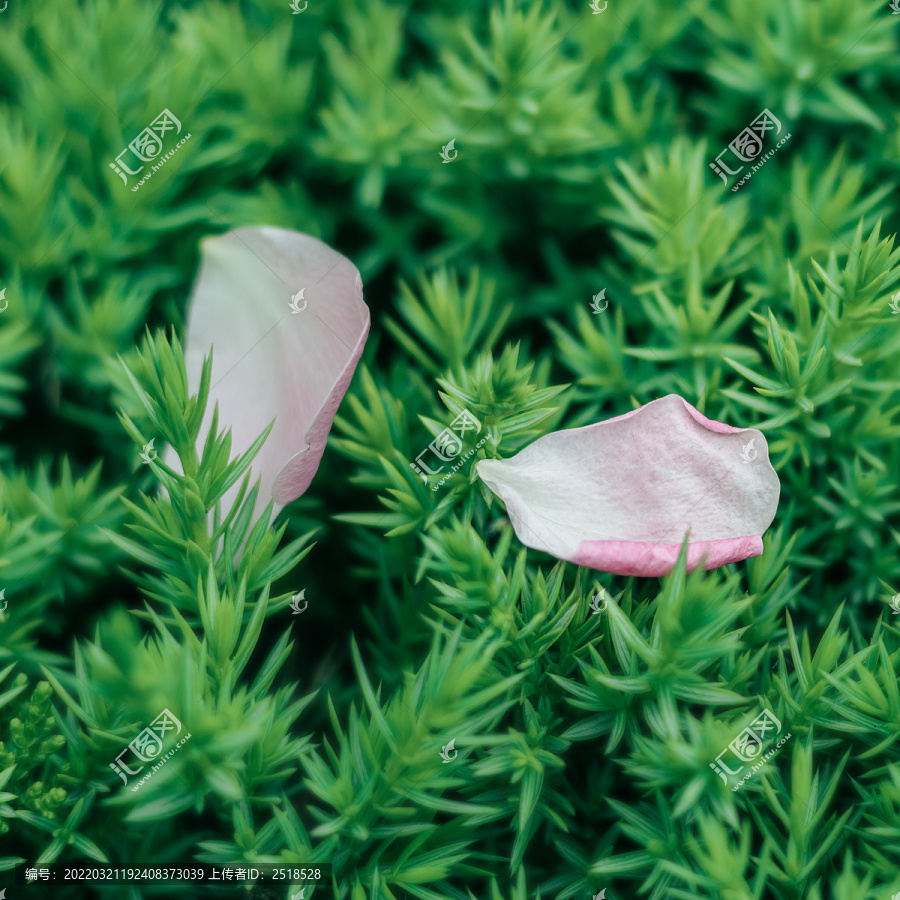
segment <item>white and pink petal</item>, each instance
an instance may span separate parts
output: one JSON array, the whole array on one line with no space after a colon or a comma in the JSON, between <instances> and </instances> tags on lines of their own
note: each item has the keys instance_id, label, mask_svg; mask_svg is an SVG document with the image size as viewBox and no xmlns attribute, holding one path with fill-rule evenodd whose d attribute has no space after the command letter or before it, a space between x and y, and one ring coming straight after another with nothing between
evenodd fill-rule
<instances>
[{"instance_id":1,"label":"white and pink petal","mask_svg":"<svg viewBox=\"0 0 900 900\"><path fill-rule=\"evenodd\" d=\"M344 256L313 237L275 227L245 227L203 240L201 265L188 306L185 352L189 388L198 390L203 358L213 349L210 397L198 447L200 453L216 402L219 409L219 429L232 428L232 458L246 451L274 418L274 428L253 463L253 477L260 476L261 482L254 519L273 497L277 509L306 492L319 465L334 416L352 378L368 334L371 316L362 296L362 282L356 267ZM237 493L237 485L224 497L226 508Z\"/></svg>"},{"instance_id":2,"label":"white and pink petal","mask_svg":"<svg viewBox=\"0 0 900 900\"><path fill-rule=\"evenodd\" d=\"M707 418L682 398L673 393L625 414L589 426L549 433L507 460L481 460L476 467L483 482L504 502L516 533L523 544L584 566L621 575L664 576L675 566L684 536L689 534L687 553L688 571L697 567L705 555L704 567L708 569L762 554L762 535L774 519L780 491L779 479L769 461L765 437L756 429L733 427Z\"/></svg>"}]
</instances>

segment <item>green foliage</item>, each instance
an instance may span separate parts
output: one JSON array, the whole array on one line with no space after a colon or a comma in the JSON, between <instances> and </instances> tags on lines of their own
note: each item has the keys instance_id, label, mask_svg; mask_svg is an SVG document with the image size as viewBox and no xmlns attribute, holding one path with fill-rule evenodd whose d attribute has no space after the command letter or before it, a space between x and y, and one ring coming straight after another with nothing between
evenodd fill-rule
<instances>
[{"instance_id":1,"label":"green foliage","mask_svg":"<svg viewBox=\"0 0 900 900\"><path fill-rule=\"evenodd\" d=\"M56 724L50 709L53 688L46 682L40 682L35 688L29 701L20 700L14 714L3 716L11 737L10 747L0 743L0 766L3 770L2 782L16 791L2 798L7 801L19 798L22 806L50 818L55 818L55 811L64 801L66 793L62 788L46 786L40 778L42 766L50 755L64 746L66 740L56 732ZM28 684L26 676L20 674L14 679L12 687L4 693L4 706L24 691ZM9 825L0 821L0 833L9 832ZM5 678L10 672L9 666L2 674ZM11 815L8 806L3 815Z\"/></svg>"},{"instance_id":2,"label":"green foliage","mask_svg":"<svg viewBox=\"0 0 900 900\"><path fill-rule=\"evenodd\" d=\"M879 900L900 891L899 629L889 601L900 592L900 321L889 305L900 287L896 22L882 0L613 1L597 16L586 3L315 1L295 16L285 0L220 1L46 0L0 13L0 291L0 509L0 617L0 872L20 863L334 865L334 880L307 893L339 900L566 900L591 896L744 900ZM520 546L501 503L476 478L479 459L510 457L544 434L618 415L673 391L715 420L762 429L782 485L779 511L759 557L713 571L637 580L576 568ZM254 447L235 459L226 422L203 431L211 369L189 390L183 353L185 309L202 236L253 223L279 225L322 237L360 267L373 330L310 490L271 521L272 505L255 521ZM766 107L792 136L736 196L708 164ZM137 793L109 765L164 708L177 717L191 738ZM136 193L109 164L166 107L192 138ZM791 738L736 792L710 766L765 708ZM410 465L463 410L476 418L456 469L423 480ZM154 889L106 887L104 896L136 900ZM290 598L302 587L310 609L288 621ZM603 289L610 307L594 316L588 301ZM152 438L160 454L144 465L139 452ZM445 164L439 150L453 139L459 157Z\"/></svg>"}]
</instances>

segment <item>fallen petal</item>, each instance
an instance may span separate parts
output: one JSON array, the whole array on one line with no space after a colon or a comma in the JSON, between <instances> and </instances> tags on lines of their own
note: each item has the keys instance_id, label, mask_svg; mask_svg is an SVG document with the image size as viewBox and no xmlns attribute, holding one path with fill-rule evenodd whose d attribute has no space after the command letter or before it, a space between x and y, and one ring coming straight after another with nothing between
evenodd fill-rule
<instances>
[{"instance_id":1,"label":"fallen petal","mask_svg":"<svg viewBox=\"0 0 900 900\"><path fill-rule=\"evenodd\" d=\"M780 491L779 479L769 461L766 440L757 429L733 427L708 419L678 395L671 394L623 415L596 424L547 434L508 460L481 460L475 467L483 482L504 501L518 539L527 546L584 566L621 575L664 576L675 566L684 537L690 529L687 557L688 572L699 565L704 554L706 570L762 554L762 535L774 519Z\"/></svg>"},{"instance_id":2,"label":"fallen petal","mask_svg":"<svg viewBox=\"0 0 900 900\"><path fill-rule=\"evenodd\" d=\"M274 227L247 227L203 240L202 262L189 305L185 357L190 390L198 389L203 358L214 348L210 397L198 447L200 453L216 402L219 407L219 428L232 427L232 457L244 452L275 418L273 429L253 464L253 476L262 478L254 518L273 497L277 509L306 492L319 465L335 413L349 385L368 335L370 316L362 297L362 282L356 267L345 257L313 237ZM226 509L237 492L237 485L225 497Z\"/></svg>"}]
</instances>

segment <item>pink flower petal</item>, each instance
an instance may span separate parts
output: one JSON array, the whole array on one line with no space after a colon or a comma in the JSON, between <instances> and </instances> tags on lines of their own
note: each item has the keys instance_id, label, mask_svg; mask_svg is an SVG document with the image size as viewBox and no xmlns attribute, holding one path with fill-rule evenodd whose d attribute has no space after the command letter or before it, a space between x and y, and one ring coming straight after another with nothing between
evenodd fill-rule
<instances>
[{"instance_id":1,"label":"pink flower petal","mask_svg":"<svg viewBox=\"0 0 900 900\"><path fill-rule=\"evenodd\" d=\"M687 565L689 571L697 567L706 553L704 567L708 569L762 554L762 535L774 519L780 491L779 480L769 461L766 440L756 429L734 427L708 419L681 397L671 394L623 415L588 426L547 434L508 460L482 460L475 466L484 483L504 502L518 538L525 545L581 565L621 575L664 576L674 567L684 537L690 528Z\"/></svg>"},{"instance_id":2,"label":"pink flower petal","mask_svg":"<svg viewBox=\"0 0 900 900\"><path fill-rule=\"evenodd\" d=\"M277 509L303 494L311 483L323 455L333 418L353 375L369 332L370 314L362 298L362 283L357 269L346 258L313 237L274 227L247 227L203 240L202 262L189 305L185 357L190 390L198 389L203 358L214 348L210 398L198 448L200 453L216 402L219 407L219 428L232 427L232 457L244 452L275 418L275 425L253 464L253 477L261 476L260 491L254 518L274 496ZM225 498L226 509L238 490L236 485ZM292 310L292 297L303 290L303 297L297 299Z\"/></svg>"}]
</instances>

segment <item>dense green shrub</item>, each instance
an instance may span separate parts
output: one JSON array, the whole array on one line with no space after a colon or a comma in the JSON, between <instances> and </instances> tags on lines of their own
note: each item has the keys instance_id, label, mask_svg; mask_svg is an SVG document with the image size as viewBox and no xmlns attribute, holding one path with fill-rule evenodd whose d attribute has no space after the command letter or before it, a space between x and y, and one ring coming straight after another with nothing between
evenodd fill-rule
<instances>
[{"instance_id":1,"label":"dense green shrub","mask_svg":"<svg viewBox=\"0 0 900 900\"><path fill-rule=\"evenodd\" d=\"M354 900L610 896L876 900L900 891L899 633L889 601L900 592L900 318L889 306L900 285L896 20L888 3L871 0L706 0L691 4L612 0L602 13L561 1L428 4L313 0L296 16L287 1L12 0L0 16L0 284L9 305L0 313L0 590L0 878L18 864L334 863L334 881L306 894ZM318 235L360 267L373 330L312 488L268 525L251 523L252 487L211 527L206 515L251 462L229 459L227 437L183 478L138 455L149 438L189 452L207 399L187 391L181 347L184 313L202 236L260 223ZM476 457L509 457L544 433L608 418L674 391L712 418L764 431L783 492L763 556L717 570L640 580L575 568L520 546L499 503L473 475ZM192 737L159 778L132 796L109 766L122 747L164 708L178 710ZM708 165L765 107L792 137L737 194ZM710 765L765 707L792 737L752 781L733 793ZM461 408L477 416L490 440L436 492L409 465ZM109 164L165 108L192 137L136 192ZM103 897L196 896L199 888L104 888ZM294 619L287 604L302 587L309 610ZM588 604L602 585L610 601L600 616ZM589 300L603 288L610 307L592 316ZM53 897L87 897L83 887L58 888ZM440 753L453 740L458 754L448 765Z\"/></svg>"}]
</instances>

